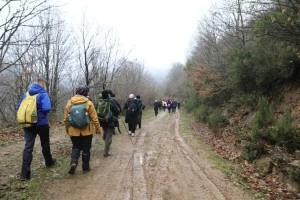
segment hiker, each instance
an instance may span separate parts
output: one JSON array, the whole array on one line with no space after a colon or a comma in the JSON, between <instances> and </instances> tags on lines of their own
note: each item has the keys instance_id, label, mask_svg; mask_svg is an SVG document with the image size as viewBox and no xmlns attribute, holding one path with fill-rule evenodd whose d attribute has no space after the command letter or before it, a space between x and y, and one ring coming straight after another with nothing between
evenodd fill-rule
<instances>
[{"instance_id":1,"label":"hiker","mask_svg":"<svg viewBox=\"0 0 300 200\"><path fill-rule=\"evenodd\" d=\"M137 118L139 111L138 105L136 100L134 98L134 94L130 94L129 97L126 102L124 106L124 110L126 110L125 121L125 123L128 123L129 136L130 134L133 138L135 135L135 131L138 118L137 120Z\"/></svg>"},{"instance_id":2,"label":"hiker","mask_svg":"<svg viewBox=\"0 0 300 200\"><path fill-rule=\"evenodd\" d=\"M67 102L64 113L64 121L66 129L66 133L69 135L72 142L72 148L70 166L68 173L72 175L74 174L77 166L81 151L82 151L82 169L83 173L90 172L90 163L89 165L90 157L90 153L92 141L93 133L93 124L96 129L96 134L101 135L101 128L98 119L96 110L93 104L87 97L89 90L89 88L85 86L81 86L76 88L76 95L74 96Z\"/></svg>"},{"instance_id":3,"label":"hiker","mask_svg":"<svg viewBox=\"0 0 300 200\"><path fill-rule=\"evenodd\" d=\"M168 113L170 113L172 106L172 101L170 99L167 101L167 105Z\"/></svg>"},{"instance_id":4,"label":"hiker","mask_svg":"<svg viewBox=\"0 0 300 200\"><path fill-rule=\"evenodd\" d=\"M167 107L167 102L163 100L162 103L163 110L165 113L165 111Z\"/></svg>"},{"instance_id":5,"label":"hiker","mask_svg":"<svg viewBox=\"0 0 300 200\"><path fill-rule=\"evenodd\" d=\"M171 105L172 111L172 113L175 113L176 112L177 102L175 101L173 101Z\"/></svg>"},{"instance_id":6,"label":"hiker","mask_svg":"<svg viewBox=\"0 0 300 200\"><path fill-rule=\"evenodd\" d=\"M158 115L159 103L156 99L153 105L154 107L155 116L157 116Z\"/></svg>"},{"instance_id":7,"label":"hiker","mask_svg":"<svg viewBox=\"0 0 300 200\"><path fill-rule=\"evenodd\" d=\"M180 108L180 102L178 100L177 105L178 111Z\"/></svg>"},{"instance_id":8,"label":"hiker","mask_svg":"<svg viewBox=\"0 0 300 200\"><path fill-rule=\"evenodd\" d=\"M140 95L136 95L136 100L139 108L139 112L137 117L138 119L137 125L138 125L141 130L142 113L142 112L145 108L145 106L144 102L140 99Z\"/></svg>"},{"instance_id":9,"label":"hiker","mask_svg":"<svg viewBox=\"0 0 300 200\"><path fill-rule=\"evenodd\" d=\"M115 95L116 94L112 93L110 95L111 100L114 101L114 102L118 108L119 110L119 114L116 115L115 118L116 116L115 120L116 118L115 123L116 121L115 126L118 130L120 134L121 133L119 125L119 121L118 118L120 113L122 113L122 109L120 104L115 97ZM114 133L113 133L115 136L115 130L114 128Z\"/></svg>"},{"instance_id":10,"label":"hiker","mask_svg":"<svg viewBox=\"0 0 300 200\"><path fill-rule=\"evenodd\" d=\"M105 141L104 152L103 156L106 157L111 155L109 152L110 146L112 142L112 138L115 131L114 132L116 125L117 127L117 117L120 113L120 110L116 104L115 101L110 98L110 96L114 96L114 95L111 90L105 90L101 92L101 100L100 98L96 106L96 107L98 118L103 129L103 140Z\"/></svg>"},{"instance_id":11,"label":"hiker","mask_svg":"<svg viewBox=\"0 0 300 200\"><path fill-rule=\"evenodd\" d=\"M42 149L42 153L45 161L45 165L48 167L55 165L56 161L51 155L50 144L49 130L48 115L51 109L51 104L50 99L46 91L46 80L42 78L37 78L36 82L31 85L27 93L22 96L19 102L16 107L18 111L17 116L18 114L18 122L23 109L25 117L26 119L26 107L25 103L27 98L36 95L34 99L34 103L33 108L35 106L37 114L37 118L36 122L32 124L27 127L25 125L23 126L25 143L25 147L23 151L23 157L20 178L23 181L31 179L31 172L30 168L32 160L32 154L35 142L36 136L39 135ZM22 106L22 102L24 103Z\"/></svg>"},{"instance_id":12,"label":"hiker","mask_svg":"<svg viewBox=\"0 0 300 200\"><path fill-rule=\"evenodd\" d=\"M159 110L162 110L162 102L161 98L158 102L158 106Z\"/></svg>"}]
</instances>

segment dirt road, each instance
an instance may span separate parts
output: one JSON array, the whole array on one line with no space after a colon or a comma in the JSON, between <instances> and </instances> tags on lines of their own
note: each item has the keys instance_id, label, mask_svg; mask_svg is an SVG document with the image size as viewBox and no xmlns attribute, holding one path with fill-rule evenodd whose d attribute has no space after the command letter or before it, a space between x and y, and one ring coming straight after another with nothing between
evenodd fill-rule
<instances>
[{"instance_id":1,"label":"dirt road","mask_svg":"<svg viewBox=\"0 0 300 200\"><path fill-rule=\"evenodd\" d=\"M179 133L179 127L180 113L172 114L161 112L156 119L150 122L137 131L136 137L131 138L134 144L134 147L126 133L119 134L114 137L111 149L113 156L104 158L102 149L97 148L97 142L100 138L98 137L93 147L93 151L91 161L91 172L83 175L79 166L75 175L63 180L58 183L49 185L46 196L50 199L62 199L66 200L71 199L132 200L178 200L233 199L249 199L243 191L232 184L226 179L224 175L213 168L205 156L195 153L185 142Z\"/></svg>"}]
</instances>

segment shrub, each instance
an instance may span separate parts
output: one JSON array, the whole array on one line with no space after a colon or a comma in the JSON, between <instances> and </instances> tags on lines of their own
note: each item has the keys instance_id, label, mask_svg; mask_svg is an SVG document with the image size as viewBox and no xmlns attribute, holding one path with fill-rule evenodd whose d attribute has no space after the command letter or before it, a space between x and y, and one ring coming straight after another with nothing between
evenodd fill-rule
<instances>
[{"instance_id":1,"label":"shrub","mask_svg":"<svg viewBox=\"0 0 300 200\"><path fill-rule=\"evenodd\" d=\"M271 139L273 138L266 138L272 135L272 128L270 128L274 123L274 118L275 114L273 106L271 105L265 97L261 97L259 100L258 105L258 110L251 127L254 139L262 139L268 141L269 139L273 140Z\"/></svg>"},{"instance_id":2,"label":"shrub","mask_svg":"<svg viewBox=\"0 0 300 200\"><path fill-rule=\"evenodd\" d=\"M210 128L214 129L224 127L229 124L229 121L220 113L221 112L215 109L213 109L208 116L207 121Z\"/></svg>"},{"instance_id":3,"label":"shrub","mask_svg":"<svg viewBox=\"0 0 300 200\"><path fill-rule=\"evenodd\" d=\"M209 113L209 107L207 105L203 104L202 104L199 106L195 109L194 108L194 112L193 112L196 118L202 122L207 122L207 120Z\"/></svg>"},{"instance_id":4,"label":"shrub","mask_svg":"<svg viewBox=\"0 0 300 200\"><path fill-rule=\"evenodd\" d=\"M285 146L288 150L289 152L293 152L297 149L300 149L300 141L296 134L296 129L293 118L292 117L290 112L288 112L280 119L277 125L277 132L276 139L278 143L279 144Z\"/></svg>"},{"instance_id":5,"label":"shrub","mask_svg":"<svg viewBox=\"0 0 300 200\"><path fill-rule=\"evenodd\" d=\"M258 141L254 142L255 141L250 141L243 149L241 156L244 159L248 161L252 161L258 158L262 155L267 153L264 143L262 141Z\"/></svg>"},{"instance_id":6,"label":"shrub","mask_svg":"<svg viewBox=\"0 0 300 200\"><path fill-rule=\"evenodd\" d=\"M199 95L195 92L194 93L193 92L187 100L184 106L187 111L187 112L191 112L197 107L198 107L199 104L200 106L200 99Z\"/></svg>"}]
</instances>

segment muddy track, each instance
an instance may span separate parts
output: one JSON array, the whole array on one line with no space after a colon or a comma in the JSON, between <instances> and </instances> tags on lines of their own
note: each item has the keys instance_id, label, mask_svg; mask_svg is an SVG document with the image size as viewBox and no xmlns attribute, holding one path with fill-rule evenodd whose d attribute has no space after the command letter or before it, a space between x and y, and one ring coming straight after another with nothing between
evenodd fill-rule
<instances>
[{"instance_id":1,"label":"muddy track","mask_svg":"<svg viewBox=\"0 0 300 200\"><path fill-rule=\"evenodd\" d=\"M142 200L146 199L153 200L174 199L179 200L204 199L249 199L242 190L234 186L226 179L224 175L212 168L205 156L196 154L185 142L179 134L179 124L180 116L178 112L175 114L165 112L161 112L156 119L147 124L143 125L142 129L138 129L136 137L132 138L134 146L132 144L128 135L124 133L116 135L113 139L111 150L114 154L112 156L104 158L102 149L97 148L97 141L94 146L91 161L92 169L90 173L83 175L79 166L75 175L54 184L49 185L46 196L50 199L99 199L118 200L122 199L127 200Z\"/></svg>"}]
</instances>

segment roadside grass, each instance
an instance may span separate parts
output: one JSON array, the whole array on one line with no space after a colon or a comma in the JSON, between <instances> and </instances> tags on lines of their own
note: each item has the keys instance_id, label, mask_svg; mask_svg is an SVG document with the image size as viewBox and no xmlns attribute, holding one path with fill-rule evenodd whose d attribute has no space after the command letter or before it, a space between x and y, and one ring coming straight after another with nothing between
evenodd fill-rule
<instances>
[{"instance_id":1,"label":"roadside grass","mask_svg":"<svg viewBox=\"0 0 300 200\"><path fill-rule=\"evenodd\" d=\"M1 198L9 200L15 199L14 200L37 199L44 199L43 194L46 187L44 186L52 182L57 182L62 179L66 178L69 165L68 157L65 155L56 157L57 161L56 165L50 168L44 167L40 167L32 171L32 178L28 181L19 181L19 177L15 177L15 178L11 180Z\"/></svg>"},{"instance_id":2,"label":"roadside grass","mask_svg":"<svg viewBox=\"0 0 300 200\"><path fill-rule=\"evenodd\" d=\"M259 193L251 188L250 184L243 180L241 176L238 175L242 173L240 166L229 161L221 157L217 154L201 139L197 130L193 130L192 127L193 124L197 123L194 116L186 112L185 110L181 109L180 112L180 123L179 127L181 136L185 139L190 146L198 152L201 152L201 154L208 158L215 168L219 170L227 176L232 182L237 183L242 187L245 192L256 199L263 200L270 199L261 193Z\"/></svg>"},{"instance_id":3,"label":"roadside grass","mask_svg":"<svg viewBox=\"0 0 300 200\"><path fill-rule=\"evenodd\" d=\"M155 116L154 110L152 108L148 108L143 111L142 121L142 125L151 122L149 121L153 121L156 117Z\"/></svg>"}]
</instances>

